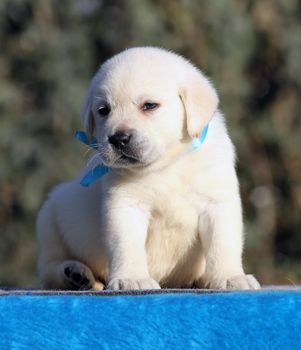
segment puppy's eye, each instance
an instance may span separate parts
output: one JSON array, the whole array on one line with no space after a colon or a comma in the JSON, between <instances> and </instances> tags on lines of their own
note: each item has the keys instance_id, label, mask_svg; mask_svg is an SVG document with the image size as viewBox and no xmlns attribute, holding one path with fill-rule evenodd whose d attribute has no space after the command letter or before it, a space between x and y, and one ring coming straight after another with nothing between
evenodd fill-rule
<instances>
[{"instance_id":1,"label":"puppy's eye","mask_svg":"<svg viewBox=\"0 0 301 350\"><path fill-rule=\"evenodd\" d=\"M98 110L98 114L102 117L103 117L107 116L110 112L110 107L107 105L103 105L99 107Z\"/></svg>"},{"instance_id":2,"label":"puppy's eye","mask_svg":"<svg viewBox=\"0 0 301 350\"><path fill-rule=\"evenodd\" d=\"M154 102L145 102L142 106L142 108L141 106L142 111L146 111L153 110L159 107L159 104Z\"/></svg>"}]
</instances>

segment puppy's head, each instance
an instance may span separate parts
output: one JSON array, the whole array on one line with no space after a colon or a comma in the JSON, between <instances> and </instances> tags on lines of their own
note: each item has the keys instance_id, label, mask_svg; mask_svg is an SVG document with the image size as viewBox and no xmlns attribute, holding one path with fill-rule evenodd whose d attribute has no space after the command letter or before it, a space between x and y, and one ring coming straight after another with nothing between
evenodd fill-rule
<instances>
[{"instance_id":1,"label":"puppy's head","mask_svg":"<svg viewBox=\"0 0 301 350\"><path fill-rule=\"evenodd\" d=\"M185 59L177 55L162 49L148 47L129 49L115 56L104 63L91 81L82 111L82 121L89 136L95 135L98 142L98 148L102 161L108 166L121 168L128 167L141 167L149 165L162 158L171 149L186 142L193 137L198 137L217 109L218 99L216 92L206 77Z\"/></svg>"}]
</instances>

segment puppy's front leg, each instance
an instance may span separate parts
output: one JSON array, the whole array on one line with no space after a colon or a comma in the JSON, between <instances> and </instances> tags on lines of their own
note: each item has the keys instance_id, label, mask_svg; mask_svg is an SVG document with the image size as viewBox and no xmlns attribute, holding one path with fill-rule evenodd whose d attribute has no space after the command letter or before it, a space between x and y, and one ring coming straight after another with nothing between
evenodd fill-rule
<instances>
[{"instance_id":1,"label":"puppy's front leg","mask_svg":"<svg viewBox=\"0 0 301 350\"><path fill-rule=\"evenodd\" d=\"M109 273L107 289L117 290L142 289L159 289L160 287L158 283L150 277L148 270L145 248L145 244L147 233L149 217L148 211L134 206L130 206L123 204L118 204L108 210L106 219L107 225L106 234L109 259Z\"/></svg>"},{"instance_id":2,"label":"puppy's front leg","mask_svg":"<svg viewBox=\"0 0 301 350\"><path fill-rule=\"evenodd\" d=\"M206 287L214 289L259 289L260 285L252 275L245 275L242 265L243 229L241 210L239 199L234 201L216 205L211 211L207 217L206 228L200 226L201 238L206 259L206 266L205 275L202 279Z\"/></svg>"}]
</instances>

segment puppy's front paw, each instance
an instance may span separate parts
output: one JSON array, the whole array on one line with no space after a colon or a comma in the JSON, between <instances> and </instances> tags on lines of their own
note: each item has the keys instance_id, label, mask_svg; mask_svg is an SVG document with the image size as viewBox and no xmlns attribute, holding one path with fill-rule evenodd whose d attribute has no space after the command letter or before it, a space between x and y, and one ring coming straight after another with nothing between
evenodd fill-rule
<instances>
[{"instance_id":1,"label":"puppy's front paw","mask_svg":"<svg viewBox=\"0 0 301 350\"><path fill-rule=\"evenodd\" d=\"M109 282L107 286L107 289L114 290L132 290L151 289L160 289L160 285L153 279L152 278L140 279L122 279L114 278L109 281Z\"/></svg>"},{"instance_id":2,"label":"puppy's front paw","mask_svg":"<svg viewBox=\"0 0 301 350\"><path fill-rule=\"evenodd\" d=\"M61 272L64 284L64 289L77 290L87 290L92 289L95 284L95 279L93 274L89 267L77 261L65 261L61 266Z\"/></svg>"},{"instance_id":3,"label":"puppy's front paw","mask_svg":"<svg viewBox=\"0 0 301 350\"><path fill-rule=\"evenodd\" d=\"M206 287L212 289L224 289L239 290L256 289L260 289L260 285L253 275L248 275L240 274L242 275L237 275L230 278L224 279L211 279L206 283Z\"/></svg>"},{"instance_id":4,"label":"puppy's front paw","mask_svg":"<svg viewBox=\"0 0 301 350\"><path fill-rule=\"evenodd\" d=\"M227 280L227 289L236 289L240 290L251 289L260 289L260 285L258 281L256 280L254 276L249 274L250 275L240 275L232 277Z\"/></svg>"}]
</instances>

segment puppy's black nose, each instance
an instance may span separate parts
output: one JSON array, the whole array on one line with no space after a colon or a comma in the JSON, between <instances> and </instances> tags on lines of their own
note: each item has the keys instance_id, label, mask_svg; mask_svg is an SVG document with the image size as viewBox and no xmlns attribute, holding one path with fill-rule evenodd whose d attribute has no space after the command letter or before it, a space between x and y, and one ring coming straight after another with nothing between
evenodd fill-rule
<instances>
[{"instance_id":1,"label":"puppy's black nose","mask_svg":"<svg viewBox=\"0 0 301 350\"><path fill-rule=\"evenodd\" d=\"M129 131L119 131L112 135L108 138L110 144L111 144L116 147L116 148L121 149L125 148L129 143L132 136L132 133Z\"/></svg>"}]
</instances>

